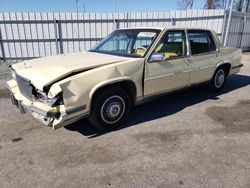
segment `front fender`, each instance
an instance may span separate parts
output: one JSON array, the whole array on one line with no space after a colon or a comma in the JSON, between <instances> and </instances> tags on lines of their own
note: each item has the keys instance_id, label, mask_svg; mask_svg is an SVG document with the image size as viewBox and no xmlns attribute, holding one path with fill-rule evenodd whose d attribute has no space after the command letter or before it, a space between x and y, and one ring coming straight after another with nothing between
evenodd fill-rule
<instances>
[{"instance_id":1,"label":"front fender","mask_svg":"<svg viewBox=\"0 0 250 188\"><path fill-rule=\"evenodd\" d=\"M48 97L51 98L55 97L57 95L62 92L62 87L61 89L60 85L56 84L53 84L50 89L48 93Z\"/></svg>"},{"instance_id":2,"label":"front fender","mask_svg":"<svg viewBox=\"0 0 250 188\"><path fill-rule=\"evenodd\" d=\"M136 85L133 80L129 77L125 77L127 76L123 77L109 79L99 83L92 88L89 94L90 101L92 101L93 96L97 90L103 87L117 83L121 82L128 81L134 84L136 90L137 90Z\"/></svg>"},{"instance_id":3,"label":"front fender","mask_svg":"<svg viewBox=\"0 0 250 188\"><path fill-rule=\"evenodd\" d=\"M73 76L61 81L56 84L60 87L63 92L65 107L69 109L78 107L82 105L86 105L86 111L89 111L92 97L97 90L103 86L123 81L129 81L133 83L137 92L137 97L142 95L141 88L142 83L143 61L141 60L134 60L130 62L125 62L119 63L115 65L109 65L90 70ZM56 88L52 91L59 91Z\"/></svg>"}]
</instances>

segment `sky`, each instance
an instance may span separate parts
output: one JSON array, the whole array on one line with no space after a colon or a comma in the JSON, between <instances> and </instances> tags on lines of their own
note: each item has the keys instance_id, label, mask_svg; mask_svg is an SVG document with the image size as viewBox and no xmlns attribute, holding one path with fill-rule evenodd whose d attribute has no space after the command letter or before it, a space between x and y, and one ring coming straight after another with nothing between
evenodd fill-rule
<instances>
[{"instance_id":1,"label":"sky","mask_svg":"<svg viewBox=\"0 0 250 188\"><path fill-rule=\"evenodd\" d=\"M76 12L77 8L76 3L77 0L0 0L0 12ZM116 8L117 12L153 12L174 10L178 9L178 5L177 0L116 0ZM114 0L78 0L79 12L84 12L84 3L85 5L85 12L114 12ZM194 8L203 8L204 0L195 0Z\"/></svg>"}]
</instances>

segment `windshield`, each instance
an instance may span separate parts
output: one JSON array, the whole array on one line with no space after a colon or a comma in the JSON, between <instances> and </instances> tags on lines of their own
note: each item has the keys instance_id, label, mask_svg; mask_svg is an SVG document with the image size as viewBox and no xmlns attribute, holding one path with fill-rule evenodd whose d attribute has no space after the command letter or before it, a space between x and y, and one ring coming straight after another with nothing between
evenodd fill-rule
<instances>
[{"instance_id":1,"label":"windshield","mask_svg":"<svg viewBox=\"0 0 250 188\"><path fill-rule=\"evenodd\" d=\"M112 33L100 42L97 46L90 50L91 51L110 54L117 55L121 55L135 57L143 57L146 53L149 48L158 35L160 31L161 30L143 29L134 29L129 30L118 30Z\"/></svg>"}]
</instances>

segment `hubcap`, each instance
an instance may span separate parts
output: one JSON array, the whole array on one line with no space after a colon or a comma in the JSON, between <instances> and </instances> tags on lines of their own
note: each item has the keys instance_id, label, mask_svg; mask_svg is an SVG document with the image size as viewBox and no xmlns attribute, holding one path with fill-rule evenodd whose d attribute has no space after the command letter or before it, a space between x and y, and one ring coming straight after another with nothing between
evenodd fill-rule
<instances>
[{"instance_id":1,"label":"hubcap","mask_svg":"<svg viewBox=\"0 0 250 188\"><path fill-rule=\"evenodd\" d=\"M218 88L222 87L223 84L225 80L225 74L223 70L220 70L216 73L215 78L215 87Z\"/></svg>"},{"instance_id":2,"label":"hubcap","mask_svg":"<svg viewBox=\"0 0 250 188\"><path fill-rule=\"evenodd\" d=\"M125 103L123 99L119 96L112 96L107 99L106 99L101 108L101 117L104 122L108 124L113 124L119 121L122 117L125 111Z\"/></svg>"},{"instance_id":3,"label":"hubcap","mask_svg":"<svg viewBox=\"0 0 250 188\"><path fill-rule=\"evenodd\" d=\"M121 109L120 105L117 104L113 104L115 105L110 106L109 111L109 115L114 118L115 117L120 113Z\"/></svg>"}]
</instances>

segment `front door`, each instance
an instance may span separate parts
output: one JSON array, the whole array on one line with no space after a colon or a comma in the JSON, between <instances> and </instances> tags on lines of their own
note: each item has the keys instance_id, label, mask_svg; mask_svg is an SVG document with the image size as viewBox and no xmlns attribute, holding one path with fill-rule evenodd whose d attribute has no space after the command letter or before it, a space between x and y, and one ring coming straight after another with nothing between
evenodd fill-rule
<instances>
[{"instance_id":1,"label":"front door","mask_svg":"<svg viewBox=\"0 0 250 188\"><path fill-rule=\"evenodd\" d=\"M187 62L188 58L187 49L187 42L186 35L184 30L172 30L166 32L155 49L153 53L163 54L166 58L162 61L158 62L146 62L145 74L144 87L144 93L145 97L152 95L158 94L171 91L177 89L182 88L187 86L190 74L190 67Z\"/></svg>"}]
</instances>

